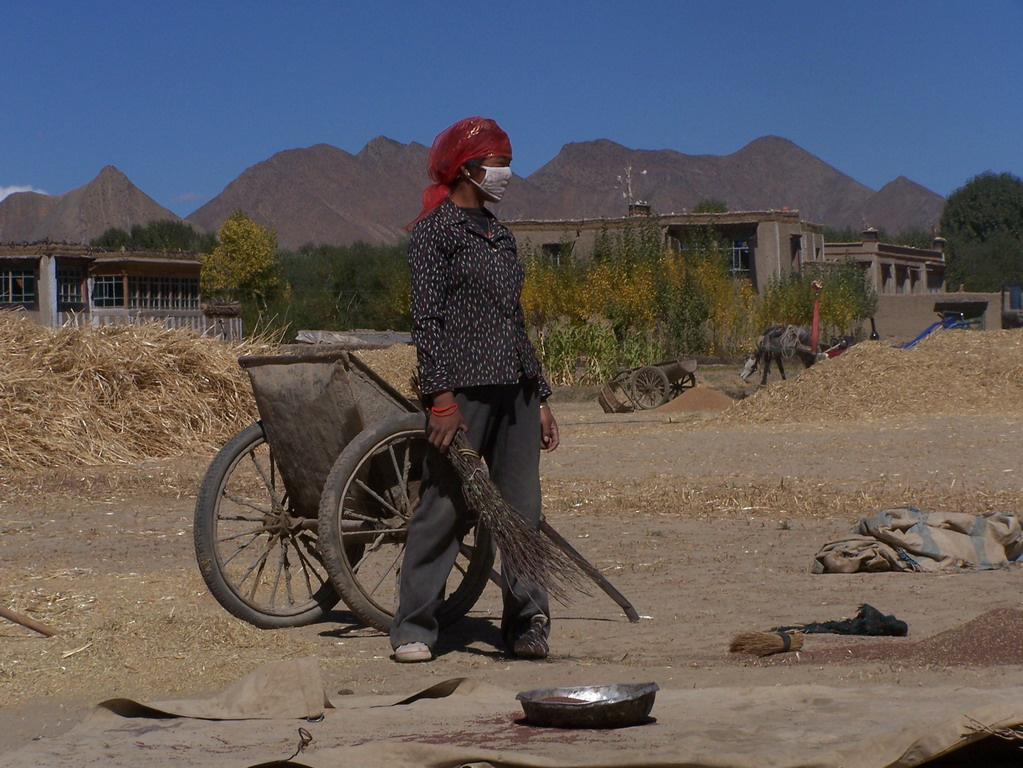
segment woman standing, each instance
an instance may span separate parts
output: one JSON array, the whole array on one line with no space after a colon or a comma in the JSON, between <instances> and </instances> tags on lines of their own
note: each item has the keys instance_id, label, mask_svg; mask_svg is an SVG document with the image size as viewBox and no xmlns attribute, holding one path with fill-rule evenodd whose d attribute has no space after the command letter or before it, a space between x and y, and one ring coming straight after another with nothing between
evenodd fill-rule
<instances>
[{"instance_id":1,"label":"woman standing","mask_svg":"<svg viewBox=\"0 0 1023 768\"><path fill-rule=\"evenodd\" d=\"M429 413L427 432L432 449L426 457L419 505L410 523L401 576L399 606L391 626L390 638L396 662L430 661L439 634L436 615L467 524L459 499L462 487L444 454L458 431L465 431L468 441L486 461L492 479L506 501L533 524L540 524L539 450L553 451L559 443L558 428L546 400L551 393L526 332L520 297L524 274L513 236L484 205L500 201L510 177L511 147L508 137L493 120L473 116L452 125L436 137L429 154L429 176L435 183L423 193L423 209L413 226L410 244L412 335L417 348L421 391ZM542 586L504 570L502 636L509 651L519 658L546 658L550 625L548 596Z\"/></svg>"}]
</instances>

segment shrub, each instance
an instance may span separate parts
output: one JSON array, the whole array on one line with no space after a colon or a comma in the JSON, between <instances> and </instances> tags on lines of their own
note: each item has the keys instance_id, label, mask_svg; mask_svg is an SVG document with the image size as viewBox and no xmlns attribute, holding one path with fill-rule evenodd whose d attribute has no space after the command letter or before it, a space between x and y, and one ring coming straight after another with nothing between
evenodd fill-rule
<instances>
[{"instance_id":1,"label":"shrub","mask_svg":"<svg viewBox=\"0 0 1023 768\"><path fill-rule=\"evenodd\" d=\"M826 333L859 336L861 322L876 312L877 296L862 268L853 261L837 264L806 265L806 272L772 279L762 292L756 309L757 327L761 329L774 325L811 325L814 299L812 281L818 278L824 286L820 294L820 323L822 336Z\"/></svg>"},{"instance_id":2,"label":"shrub","mask_svg":"<svg viewBox=\"0 0 1023 768\"><path fill-rule=\"evenodd\" d=\"M590 256L555 266L542 251L525 251L526 267L523 302L527 323L537 342L538 352L553 384L601 384L623 368L632 368L675 357L697 354L734 354L750 344L754 292L748 280L730 275L725 251L710 229L693 234L679 253L666 247L656 220L644 219L614 232L601 231Z\"/></svg>"}]
</instances>

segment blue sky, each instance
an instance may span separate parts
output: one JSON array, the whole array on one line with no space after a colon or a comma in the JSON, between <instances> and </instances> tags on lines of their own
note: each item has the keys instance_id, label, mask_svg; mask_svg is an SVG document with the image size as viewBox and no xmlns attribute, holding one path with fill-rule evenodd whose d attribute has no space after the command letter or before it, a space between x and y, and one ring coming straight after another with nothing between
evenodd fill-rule
<instances>
[{"instance_id":1,"label":"blue sky","mask_svg":"<svg viewBox=\"0 0 1023 768\"><path fill-rule=\"evenodd\" d=\"M483 114L495 118L512 136L516 172L526 176L554 157L564 143L605 138L639 149L672 149L689 154L730 154L761 135L782 135L874 190L901 174L945 196L982 171L1023 173L1023 0L806 2L737 0L710 2L572 2L355 2L79 1L11 0L0 15L0 192L19 187L61 194L90 181L104 165L115 165L147 194L182 216L216 195L244 169L282 150L326 142L354 153L376 135L428 144L439 130L464 115Z\"/></svg>"}]
</instances>

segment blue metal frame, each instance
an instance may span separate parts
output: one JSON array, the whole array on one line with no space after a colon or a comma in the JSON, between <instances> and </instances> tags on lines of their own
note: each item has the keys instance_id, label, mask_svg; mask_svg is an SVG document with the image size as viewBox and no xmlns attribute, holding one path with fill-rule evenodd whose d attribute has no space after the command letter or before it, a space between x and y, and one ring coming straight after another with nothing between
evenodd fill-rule
<instances>
[{"instance_id":1,"label":"blue metal frame","mask_svg":"<svg viewBox=\"0 0 1023 768\"><path fill-rule=\"evenodd\" d=\"M962 328L968 328L978 323L977 319L965 320L962 315L955 316L951 315L946 315L926 328L924 331L911 341L901 345L901 349L909 349L914 347L921 341L933 332L939 330Z\"/></svg>"}]
</instances>

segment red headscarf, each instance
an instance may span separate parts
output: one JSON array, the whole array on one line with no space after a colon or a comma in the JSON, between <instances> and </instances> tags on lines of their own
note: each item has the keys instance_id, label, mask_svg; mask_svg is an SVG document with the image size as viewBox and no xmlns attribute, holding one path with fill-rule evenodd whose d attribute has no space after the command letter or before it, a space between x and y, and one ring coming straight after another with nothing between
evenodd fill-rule
<instances>
[{"instance_id":1,"label":"red headscarf","mask_svg":"<svg viewBox=\"0 0 1023 768\"><path fill-rule=\"evenodd\" d=\"M449 127L436 136L430 151L428 165L429 176L435 183L425 190L422 197L422 211L407 228L411 227L450 196L452 184L455 180L462 165L471 159L492 156L512 156L510 140L507 135L493 120L477 116L463 119Z\"/></svg>"}]
</instances>

